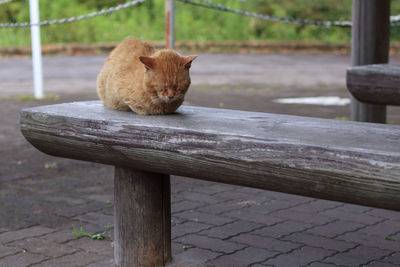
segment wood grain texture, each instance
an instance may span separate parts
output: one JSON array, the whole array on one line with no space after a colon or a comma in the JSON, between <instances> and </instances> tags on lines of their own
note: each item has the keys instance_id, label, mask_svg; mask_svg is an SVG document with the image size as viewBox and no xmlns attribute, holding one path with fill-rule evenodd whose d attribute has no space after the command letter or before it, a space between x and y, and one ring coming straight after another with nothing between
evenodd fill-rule
<instances>
[{"instance_id":1,"label":"wood grain texture","mask_svg":"<svg viewBox=\"0 0 400 267\"><path fill-rule=\"evenodd\" d=\"M170 185L170 180L169 175L132 170L124 168L115 167L114 198L114 207L115 211L114 222L114 253L115 265L119 267L144 266L163 266L171 260L171 248Z\"/></svg>"},{"instance_id":2,"label":"wood grain texture","mask_svg":"<svg viewBox=\"0 0 400 267\"><path fill-rule=\"evenodd\" d=\"M357 66L347 68L347 87L351 94L360 101L373 104L396 105L400 105L400 65L376 64L371 65Z\"/></svg>"},{"instance_id":3,"label":"wood grain texture","mask_svg":"<svg viewBox=\"0 0 400 267\"><path fill-rule=\"evenodd\" d=\"M351 62L352 66L386 63L388 62L390 31L390 0L353 0L352 11L352 24ZM386 123L386 105L362 103L352 96L351 101L351 119L355 121L382 123Z\"/></svg>"},{"instance_id":4,"label":"wood grain texture","mask_svg":"<svg viewBox=\"0 0 400 267\"><path fill-rule=\"evenodd\" d=\"M194 107L181 107L176 114L164 116L139 116L132 112L124 112L106 109L99 101L70 103L26 109L21 112L21 129L27 140L40 150L51 155L96 162L134 169L184 176L258 188L391 209L400 210L400 126L332 120L262 113Z\"/></svg>"}]
</instances>

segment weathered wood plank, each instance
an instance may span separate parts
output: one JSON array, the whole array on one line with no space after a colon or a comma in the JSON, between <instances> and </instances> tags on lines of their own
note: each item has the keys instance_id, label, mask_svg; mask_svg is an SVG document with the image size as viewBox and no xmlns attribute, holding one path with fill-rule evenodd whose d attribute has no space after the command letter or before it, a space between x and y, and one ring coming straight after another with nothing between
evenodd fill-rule
<instances>
[{"instance_id":1,"label":"weathered wood plank","mask_svg":"<svg viewBox=\"0 0 400 267\"><path fill-rule=\"evenodd\" d=\"M181 107L176 114L165 116L139 116L132 112L121 112L107 109L98 101L63 104L26 109L21 112L21 129L26 138L40 150L51 155L96 162L134 169L184 176L314 197L400 210L400 126L353 122L261 113L193 107Z\"/></svg>"},{"instance_id":2,"label":"weathered wood plank","mask_svg":"<svg viewBox=\"0 0 400 267\"><path fill-rule=\"evenodd\" d=\"M400 105L400 65L376 64L372 65L356 66L347 69L347 87L351 94L360 101L373 104L396 105Z\"/></svg>"},{"instance_id":3,"label":"weathered wood plank","mask_svg":"<svg viewBox=\"0 0 400 267\"><path fill-rule=\"evenodd\" d=\"M171 260L171 232L170 197L170 179L168 175L132 170L124 168L116 167L115 171L114 194L114 207L115 211L114 218L114 255L115 265L119 267L144 266L163 266Z\"/></svg>"},{"instance_id":4,"label":"weathered wood plank","mask_svg":"<svg viewBox=\"0 0 400 267\"><path fill-rule=\"evenodd\" d=\"M352 11L352 21L353 25L352 30L351 57L351 62L352 66L386 63L388 62L390 31L390 0L353 0ZM357 121L382 123L386 123L386 105L382 105L363 103L352 97L351 100L351 119Z\"/></svg>"}]
</instances>

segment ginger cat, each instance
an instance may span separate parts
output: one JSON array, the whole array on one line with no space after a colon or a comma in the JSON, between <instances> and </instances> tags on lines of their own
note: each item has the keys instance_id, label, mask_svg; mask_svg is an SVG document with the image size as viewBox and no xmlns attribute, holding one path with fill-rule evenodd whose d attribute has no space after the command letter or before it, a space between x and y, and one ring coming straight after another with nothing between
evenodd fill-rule
<instances>
[{"instance_id":1,"label":"ginger cat","mask_svg":"<svg viewBox=\"0 0 400 267\"><path fill-rule=\"evenodd\" d=\"M191 82L189 74L189 69L192 62L197 56L188 56L184 57L173 51L168 49L157 51L149 44L136 39L126 39L115 48L105 62L104 66L97 78L97 92L104 105L112 109L121 110L132 110L140 115L165 114L173 113L182 103L186 92Z\"/></svg>"}]
</instances>

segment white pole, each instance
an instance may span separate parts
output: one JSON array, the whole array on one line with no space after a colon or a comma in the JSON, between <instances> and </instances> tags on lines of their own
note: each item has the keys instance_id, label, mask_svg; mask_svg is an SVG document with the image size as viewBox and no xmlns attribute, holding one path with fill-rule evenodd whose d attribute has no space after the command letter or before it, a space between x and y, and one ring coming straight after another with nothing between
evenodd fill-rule
<instances>
[{"instance_id":1,"label":"white pole","mask_svg":"<svg viewBox=\"0 0 400 267\"><path fill-rule=\"evenodd\" d=\"M43 98L43 80L42 65L41 42L40 38L39 13L39 5L38 0L30 0L30 14L31 32L31 36L32 58L33 67L34 89L34 95L37 100Z\"/></svg>"}]
</instances>

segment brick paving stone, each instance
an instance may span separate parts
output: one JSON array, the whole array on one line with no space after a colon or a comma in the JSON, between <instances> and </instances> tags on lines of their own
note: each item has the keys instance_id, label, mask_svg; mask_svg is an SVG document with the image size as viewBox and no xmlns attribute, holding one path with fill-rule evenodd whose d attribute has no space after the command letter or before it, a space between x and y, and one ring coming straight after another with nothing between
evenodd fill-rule
<instances>
[{"instance_id":1,"label":"brick paving stone","mask_svg":"<svg viewBox=\"0 0 400 267\"><path fill-rule=\"evenodd\" d=\"M313 267L337 267L340 265L337 265L330 263L316 262L314 262L306 266ZM343 267L345 267L344 265Z\"/></svg>"},{"instance_id":2,"label":"brick paving stone","mask_svg":"<svg viewBox=\"0 0 400 267\"><path fill-rule=\"evenodd\" d=\"M296 244L291 242L278 240L270 237L266 237L252 234L240 234L242 235L235 236L227 240L237 242L243 244L253 247L266 249L270 251L284 252L288 252L292 250L301 246L303 245L299 244Z\"/></svg>"},{"instance_id":3,"label":"brick paving stone","mask_svg":"<svg viewBox=\"0 0 400 267\"><path fill-rule=\"evenodd\" d=\"M52 259L47 260L39 263L39 264L32 265L32 267L56 267L54 266L61 267L75 267L86 266L89 264L100 261L105 259L103 257L96 254L79 251L73 254L63 256L58 258Z\"/></svg>"},{"instance_id":4,"label":"brick paving stone","mask_svg":"<svg viewBox=\"0 0 400 267\"><path fill-rule=\"evenodd\" d=\"M7 246L0 244L0 259L6 256L16 254L23 251L21 249L13 246ZM1 259L0 261L1 263Z\"/></svg>"},{"instance_id":5,"label":"brick paving stone","mask_svg":"<svg viewBox=\"0 0 400 267\"><path fill-rule=\"evenodd\" d=\"M373 208L366 206L359 205L353 204L348 204L348 203L345 205L343 205L335 209L342 211L353 213L362 214L364 214L372 210L373 210Z\"/></svg>"},{"instance_id":6,"label":"brick paving stone","mask_svg":"<svg viewBox=\"0 0 400 267\"><path fill-rule=\"evenodd\" d=\"M196 222L200 222L215 225L222 225L231 222L233 222L235 219L222 216L217 216L215 215L191 210L193 211L187 211L176 214L176 216L185 219Z\"/></svg>"},{"instance_id":7,"label":"brick paving stone","mask_svg":"<svg viewBox=\"0 0 400 267\"><path fill-rule=\"evenodd\" d=\"M326 258L323 262L332 263L337 265L352 266L360 266L374 260L378 260L383 257L388 255L391 253L390 251L377 248L373 248L362 246L357 247L346 252L337 254L331 257Z\"/></svg>"},{"instance_id":8,"label":"brick paving stone","mask_svg":"<svg viewBox=\"0 0 400 267\"><path fill-rule=\"evenodd\" d=\"M218 215L225 212L236 209L241 208L238 204L231 202L225 202L223 203L209 205L196 209L198 211L205 213L209 213L214 215Z\"/></svg>"},{"instance_id":9,"label":"brick paving stone","mask_svg":"<svg viewBox=\"0 0 400 267\"><path fill-rule=\"evenodd\" d=\"M187 245L191 245L195 247L211 250L216 252L220 252L226 254L232 253L238 250L240 250L246 247L246 245L236 243L206 236L202 236L194 234L190 235L187 235L183 237L174 240L174 241Z\"/></svg>"},{"instance_id":10,"label":"brick paving stone","mask_svg":"<svg viewBox=\"0 0 400 267\"><path fill-rule=\"evenodd\" d=\"M347 221L339 220L332 222L325 225L315 227L307 230L306 232L310 234L318 235L331 238L344 234L348 232L354 231L360 228L366 226L361 224Z\"/></svg>"},{"instance_id":11,"label":"brick paving stone","mask_svg":"<svg viewBox=\"0 0 400 267\"><path fill-rule=\"evenodd\" d=\"M112 259L107 258L87 265L85 266L87 267L115 267L114 260Z\"/></svg>"},{"instance_id":12,"label":"brick paving stone","mask_svg":"<svg viewBox=\"0 0 400 267\"><path fill-rule=\"evenodd\" d=\"M398 241L392 240L383 236L369 235L364 233L358 232L353 232L337 237L337 239L344 240L348 242L354 242L369 247L373 247L390 250L399 251L400 251L400 242Z\"/></svg>"},{"instance_id":13,"label":"brick paving stone","mask_svg":"<svg viewBox=\"0 0 400 267\"><path fill-rule=\"evenodd\" d=\"M217 183L209 183L204 186L198 187L193 187L193 191L195 191L201 193L208 194L212 195L231 190L232 190L238 187L237 186L225 184Z\"/></svg>"},{"instance_id":14,"label":"brick paving stone","mask_svg":"<svg viewBox=\"0 0 400 267\"><path fill-rule=\"evenodd\" d=\"M243 192L236 189L236 190L227 191L219 193L216 196L220 199L224 200L225 201L230 200L234 200L238 202L247 201L253 201L257 203L261 203L272 200L272 199L267 196L266 194L254 193ZM261 190L257 190L261 192L263 191Z\"/></svg>"},{"instance_id":15,"label":"brick paving stone","mask_svg":"<svg viewBox=\"0 0 400 267\"><path fill-rule=\"evenodd\" d=\"M359 232L371 235L385 236L383 237L394 235L400 232L400 221L388 220L387 221L381 222L371 226L369 226L365 228L360 230Z\"/></svg>"},{"instance_id":16,"label":"brick paving stone","mask_svg":"<svg viewBox=\"0 0 400 267\"><path fill-rule=\"evenodd\" d=\"M189 221L178 225L173 226L171 230L172 239L174 239L182 236L187 234L199 232L200 231L212 227L212 225L197 222L193 222Z\"/></svg>"},{"instance_id":17,"label":"brick paving stone","mask_svg":"<svg viewBox=\"0 0 400 267\"><path fill-rule=\"evenodd\" d=\"M231 217L232 218L239 219L251 222L263 224L268 225L272 225L285 221L285 219L275 217L272 215L268 214L266 215L258 213L251 212L246 208L241 208L243 209L233 210L222 213L223 216Z\"/></svg>"},{"instance_id":18,"label":"brick paving stone","mask_svg":"<svg viewBox=\"0 0 400 267\"><path fill-rule=\"evenodd\" d=\"M258 228L262 227L262 225L244 221L235 221L235 222L220 226L216 226L210 229L202 231L199 234L222 239L226 239L239 234L253 231Z\"/></svg>"},{"instance_id":19,"label":"brick paving stone","mask_svg":"<svg viewBox=\"0 0 400 267\"><path fill-rule=\"evenodd\" d=\"M251 206L247 208L248 211L253 213L268 214L272 212L284 209L286 209L291 208L299 204L294 202L283 200L278 199L274 200L271 200L267 202L261 203L263 204Z\"/></svg>"},{"instance_id":20,"label":"brick paving stone","mask_svg":"<svg viewBox=\"0 0 400 267\"><path fill-rule=\"evenodd\" d=\"M286 254L282 254L272 259L263 262L263 264L270 265L279 266L283 266L287 267L296 266L296 267L306 265L315 261L319 261L330 255L332 255L337 252L333 251L319 248L305 246Z\"/></svg>"},{"instance_id":21,"label":"brick paving stone","mask_svg":"<svg viewBox=\"0 0 400 267\"><path fill-rule=\"evenodd\" d=\"M54 229L42 226L34 226L32 227L31 227L15 231L11 231L0 234L0 242L3 244L14 241L24 239L30 237L34 237L39 236L53 232L57 231Z\"/></svg>"},{"instance_id":22,"label":"brick paving stone","mask_svg":"<svg viewBox=\"0 0 400 267\"><path fill-rule=\"evenodd\" d=\"M41 239L50 240L57 243L61 244L71 240L76 239L76 238L72 233L72 229L64 229L62 230L44 235L40 237Z\"/></svg>"},{"instance_id":23,"label":"brick paving stone","mask_svg":"<svg viewBox=\"0 0 400 267\"><path fill-rule=\"evenodd\" d=\"M81 221L90 222L88 223L98 224L104 226L108 226L113 225L114 221L114 216L110 215L106 215L99 212L90 212L83 215L73 217L73 219Z\"/></svg>"},{"instance_id":24,"label":"brick paving stone","mask_svg":"<svg viewBox=\"0 0 400 267\"><path fill-rule=\"evenodd\" d=\"M234 189L235 192L239 192L242 193L249 195L262 195L262 197L265 197L269 199L274 199L270 196L269 192L273 192L271 191L270 191L259 189L248 187L238 187Z\"/></svg>"},{"instance_id":25,"label":"brick paving stone","mask_svg":"<svg viewBox=\"0 0 400 267\"><path fill-rule=\"evenodd\" d=\"M400 232L397 233L389 236L390 240L400 242Z\"/></svg>"},{"instance_id":26,"label":"brick paving stone","mask_svg":"<svg viewBox=\"0 0 400 267\"><path fill-rule=\"evenodd\" d=\"M21 267L30 266L37 263L41 262L47 259L47 257L42 255L30 253L25 253L21 252L21 253L5 257L0 260L1 265L0 266L3 267Z\"/></svg>"},{"instance_id":27,"label":"brick paving stone","mask_svg":"<svg viewBox=\"0 0 400 267\"><path fill-rule=\"evenodd\" d=\"M372 261L374 262L370 262L369 264L363 266L370 267L396 267L400 266L397 264L397 265L385 262L379 261Z\"/></svg>"},{"instance_id":28,"label":"brick paving stone","mask_svg":"<svg viewBox=\"0 0 400 267\"><path fill-rule=\"evenodd\" d=\"M285 210L278 211L276 212L272 212L270 215L280 218L289 219L295 221L299 221L316 225L320 225L325 224L334 220L334 219L324 216L320 214L313 214L301 212L291 209L287 209Z\"/></svg>"},{"instance_id":29,"label":"brick paving stone","mask_svg":"<svg viewBox=\"0 0 400 267\"><path fill-rule=\"evenodd\" d=\"M107 240L95 240L88 238L83 237L85 238L76 239L69 242L66 244L69 246L76 249L82 250L87 253L91 253L101 255L107 257L113 257L114 255L114 250L112 246L111 247L111 242Z\"/></svg>"},{"instance_id":30,"label":"brick paving stone","mask_svg":"<svg viewBox=\"0 0 400 267\"><path fill-rule=\"evenodd\" d=\"M325 210L335 208L343 205L343 203L332 201L317 199L316 199L311 202L302 204L295 207L292 209L299 212L312 213L318 213Z\"/></svg>"},{"instance_id":31,"label":"brick paving stone","mask_svg":"<svg viewBox=\"0 0 400 267\"><path fill-rule=\"evenodd\" d=\"M67 217L73 217L93 211L101 210L103 208L107 207L107 203L97 201L93 201L82 205L66 206L57 206L54 212L57 215Z\"/></svg>"},{"instance_id":32,"label":"brick paving stone","mask_svg":"<svg viewBox=\"0 0 400 267\"><path fill-rule=\"evenodd\" d=\"M189 248L194 248L190 245L184 244L176 242L177 241L172 241L171 244L171 250L172 255L176 255L181 253L185 251L185 250Z\"/></svg>"},{"instance_id":33,"label":"brick paving stone","mask_svg":"<svg viewBox=\"0 0 400 267\"><path fill-rule=\"evenodd\" d=\"M64 196L56 195L46 196L45 200L53 203L57 205L69 205L71 206L84 204L88 202L88 200L79 198Z\"/></svg>"},{"instance_id":34,"label":"brick paving stone","mask_svg":"<svg viewBox=\"0 0 400 267\"><path fill-rule=\"evenodd\" d=\"M209 194L201 193L193 191L190 192L188 191L184 192L182 192L179 194L179 198L185 199L191 201L195 201L209 204L213 204L221 202L221 199L218 194L218 197Z\"/></svg>"},{"instance_id":35,"label":"brick paving stone","mask_svg":"<svg viewBox=\"0 0 400 267\"><path fill-rule=\"evenodd\" d=\"M267 192L269 193L268 195L277 199L288 201L292 203L297 205L300 204L308 203L314 200L314 199L309 197L284 193L269 191Z\"/></svg>"},{"instance_id":36,"label":"brick paving stone","mask_svg":"<svg viewBox=\"0 0 400 267\"><path fill-rule=\"evenodd\" d=\"M27 239L16 241L8 244L19 248L30 253L40 254L52 258L59 257L64 255L73 253L77 251L77 249L65 245L61 245L51 241L38 238L27 238Z\"/></svg>"},{"instance_id":37,"label":"brick paving stone","mask_svg":"<svg viewBox=\"0 0 400 267\"><path fill-rule=\"evenodd\" d=\"M347 242L330 238L327 238L310 234L302 233L295 233L290 235L283 238L283 240L286 240L297 243L313 247L318 247L329 250L341 251L345 251L351 248L355 248L358 244L354 242L353 243L349 241Z\"/></svg>"},{"instance_id":38,"label":"brick paving stone","mask_svg":"<svg viewBox=\"0 0 400 267\"><path fill-rule=\"evenodd\" d=\"M94 200L100 202L107 203L105 204L110 203L109 205L112 205L114 198L113 194L91 194L87 195L82 196L87 199Z\"/></svg>"},{"instance_id":39,"label":"brick paving stone","mask_svg":"<svg viewBox=\"0 0 400 267\"><path fill-rule=\"evenodd\" d=\"M45 226L51 228L56 228L60 225L64 224L70 221L70 219L63 216L59 216L54 214L52 214L47 211L45 211L38 213L34 214L30 214L28 218L25 219L26 222L32 224L32 225L36 225L40 224L41 226Z\"/></svg>"},{"instance_id":40,"label":"brick paving stone","mask_svg":"<svg viewBox=\"0 0 400 267\"><path fill-rule=\"evenodd\" d=\"M375 208L365 213L369 215L387 219L392 220L400 221L400 212L396 211L387 210L383 209L375 209Z\"/></svg>"},{"instance_id":41,"label":"brick paving stone","mask_svg":"<svg viewBox=\"0 0 400 267\"><path fill-rule=\"evenodd\" d=\"M188 221L187 219L179 217L175 215L172 215L171 218L171 226L179 225L180 224L184 223ZM176 213L179 215L180 215L180 213ZM192 220L196 222L198 221Z\"/></svg>"},{"instance_id":42,"label":"brick paving stone","mask_svg":"<svg viewBox=\"0 0 400 267\"><path fill-rule=\"evenodd\" d=\"M207 261L207 266L223 267L227 266L236 267L249 266L249 265L261 262L278 254L277 252L270 251L263 249L251 247L244 249L233 254L228 255L224 255L214 260Z\"/></svg>"},{"instance_id":43,"label":"brick paving stone","mask_svg":"<svg viewBox=\"0 0 400 267\"><path fill-rule=\"evenodd\" d=\"M171 204L171 210L172 214L176 214L175 213L184 211L188 210L192 210L194 209L205 205L204 203L196 202L194 201L184 200L179 202Z\"/></svg>"},{"instance_id":44,"label":"brick paving stone","mask_svg":"<svg viewBox=\"0 0 400 267\"><path fill-rule=\"evenodd\" d=\"M199 264L204 263L221 255L223 255L221 253L213 252L212 251L199 248L190 248L186 250L185 249L182 253L173 256L173 261L178 263L187 262L196 263L200 265L198 266L205 266ZM189 265L187 266L191 266L193 265Z\"/></svg>"},{"instance_id":45,"label":"brick paving stone","mask_svg":"<svg viewBox=\"0 0 400 267\"><path fill-rule=\"evenodd\" d=\"M381 260L382 262L389 263L399 266L400 266L400 250L397 250L397 252L390 255Z\"/></svg>"},{"instance_id":46,"label":"brick paving stone","mask_svg":"<svg viewBox=\"0 0 400 267\"><path fill-rule=\"evenodd\" d=\"M289 235L293 233L303 231L313 226L312 225L307 223L306 223L290 221L284 221L284 222L276 224L277 225L262 227L264 228L255 231L251 234L266 236L270 237L279 238L283 236Z\"/></svg>"},{"instance_id":47,"label":"brick paving stone","mask_svg":"<svg viewBox=\"0 0 400 267\"><path fill-rule=\"evenodd\" d=\"M352 211L345 211L338 208L339 209L332 209L320 212L319 215L320 215L333 218L339 218L342 220L344 220L359 223L369 225L377 223L383 220L384 219L373 216L365 214L362 214L356 213ZM346 206L344 206L339 207L342 208Z\"/></svg>"},{"instance_id":48,"label":"brick paving stone","mask_svg":"<svg viewBox=\"0 0 400 267\"><path fill-rule=\"evenodd\" d=\"M95 193L98 194L100 192L104 192L104 185L92 185L94 186L89 186L77 188L75 191L79 193L85 193L87 194L83 194L84 196L89 195L91 195L87 193ZM108 166L111 168L112 168L112 166Z\"/></svg>"}]
</instances>

